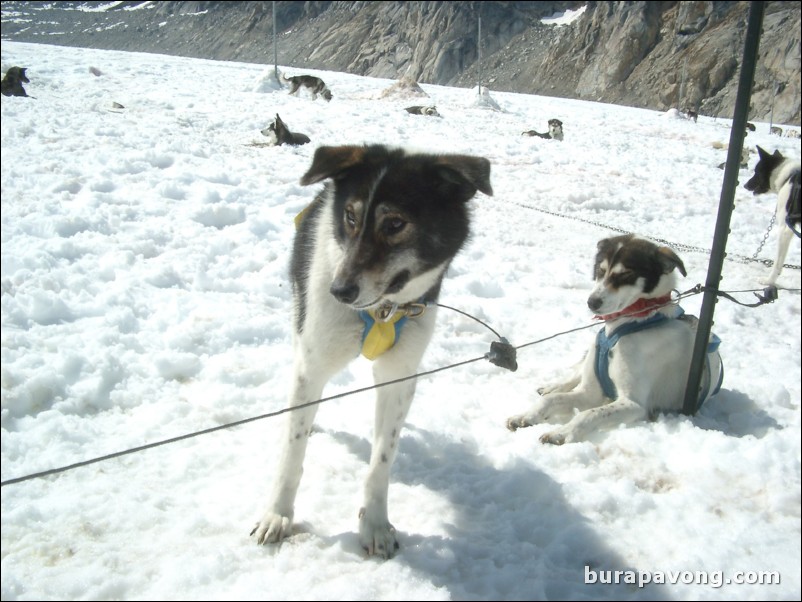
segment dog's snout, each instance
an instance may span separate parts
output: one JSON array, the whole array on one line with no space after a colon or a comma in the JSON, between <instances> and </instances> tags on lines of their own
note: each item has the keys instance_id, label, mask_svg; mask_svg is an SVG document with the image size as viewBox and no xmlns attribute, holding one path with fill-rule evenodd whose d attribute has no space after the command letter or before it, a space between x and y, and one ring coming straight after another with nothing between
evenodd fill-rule
<instances>
[{"instance_id":1,"label":"dog's snout","mask_svg":"<svg viewBox=\"0 0 802 602\"><path fill-rule=\"evenodd\" d=\"M340 302L344 304L351 304L358 298L360 290L357 284L350 282L335 281L330 288L330 293Z\"/></svg>"},{"instance_id":2,"label":"dog's snout","mask_svg":"<svg viewBox=\"0 0 802 602\"><path fill-rule=\"evenodd\" d=\"M600 297L593 295L588 298L587 304L590 310L596 312L601 306L603 301Z\"/></svg>"}]
</instances>

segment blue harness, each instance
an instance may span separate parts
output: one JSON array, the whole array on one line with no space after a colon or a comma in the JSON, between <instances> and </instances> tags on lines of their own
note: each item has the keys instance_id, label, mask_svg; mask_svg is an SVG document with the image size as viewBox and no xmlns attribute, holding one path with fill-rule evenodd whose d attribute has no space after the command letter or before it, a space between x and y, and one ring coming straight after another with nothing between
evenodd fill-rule
<instances>
[{"instance_id":1,"label":"blue harness","mask_svg":"<svg viewBox=\"0 0 802 602\"><path fill-rule=\"evenodd\" d=\"M618 397L616 388L609 376L609 353L621 337L656 326L672 318L662 313L657 313L646 320L634 322L627 322L615 330L608 336L604 327L599 332L597 336L595 371L596 376L606 397L614 401ZM705 359L705 373L700 388L697 411L707 397L711 389L712 377L710 363L710 356L718 351L721 340L717 335L711 333L711 337L709 342ZM718 393L723 381L723 363L718 380L711 395ZM684 310L677 305L677 313L673 319L683 319Z\"/></svg>"}]
</instances>

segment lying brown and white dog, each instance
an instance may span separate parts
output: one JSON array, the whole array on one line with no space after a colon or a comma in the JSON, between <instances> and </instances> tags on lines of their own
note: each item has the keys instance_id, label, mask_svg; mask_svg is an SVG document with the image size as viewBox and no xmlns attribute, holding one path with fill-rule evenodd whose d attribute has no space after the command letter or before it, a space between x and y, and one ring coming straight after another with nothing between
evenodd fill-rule
<instances>
[{"instance_id":1,"label":"lying brown and white dog","mask_svg":"<svg viewBox=\"0 0 802 602\"><path fill-rule=\"evenodd\" d=\"M687 315L670 299L677 282L676 272L686 275L683 261L670 249L630 234L602 240L598 243L595 264L595 286L587 301L588 307L604 323L583 359L575 366L569 379L539 388L540 396L530 411L508 418L507 425L510 430L553 421L568 421L542 435L540 439L543 443L560 444L586 440L592 433L648 418L659 411L680 411L683 406L691 359L695 345L697 318ZM719 391L723 373L717 337L712 334L696 407Z\"/></svg>"}]
</instances>

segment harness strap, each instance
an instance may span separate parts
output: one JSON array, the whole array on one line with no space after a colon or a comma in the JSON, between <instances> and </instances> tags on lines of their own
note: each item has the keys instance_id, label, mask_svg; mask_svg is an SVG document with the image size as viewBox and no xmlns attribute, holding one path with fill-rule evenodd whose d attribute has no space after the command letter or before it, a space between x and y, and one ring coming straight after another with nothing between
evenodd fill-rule
<instances>
[{"instance_id":1,"label":"harness strap","mask_svg":"<svg viewBox=\"0 0 802 602\"><path fill-rule=\"evenodd\" d=\"M608 399L615 401L618 396L616 388L609 375L609 353L621 337L656 326L671 318L659 312L646 320L635 322L628 322L619 327L608 336L602 327L597 336L595 372L604 394ZM721 340L717 335L711 333L705 358L705 370L702 376L697 404L697 410L708 397L718 393L723 382L723 363L716 383L711 393L712 380L711 355L717 353ZM692 316L685 316L682 308L677 305L675 318L690 322L698 319Z\"/></svg>"},{"instance_id":2,"label":"harness strap","mask_svg":"<svg viewBox=\"0 0 802 602\"><path fill-rule=\"evenodd\" d=\"M708 396L708 392L710 392L709 396L713 396L719 392L723 383L724 371L724 366L722 361L717 382L711 391L712 379L712 369L710 360L710 356L717 352L721 341L719 337L711 332L711 337L708 343L707 352L705 359L705 369L700 387L699 396L697 402L696 410L698 411L701 406Z\"/></svg>"},{"instance_id":3,"label":"harness strap","mask_svg":"<svg viewBox=\"0 0 802 602\"><path fill-rule=\"evenodd\" d=\"M605 328L600 329L597 337L595 371L605 396L612 400L616 400L618 396L615 386L609 376L609 353L621 337L636 332L650 328L667 320L667 316L661 313L657 313L646 320L625 323L614 331L608 336Z\"/></svg>"},{"instance_id":4,"label":"harness strap","mask_svg":"<svg viewBox=\"0 0 802 602\"><path fill-rule=\"evenodd\" d=\"M799 229L802 222L802 210L800 198L801 191L800 180L800 171L796 171L790 179L792 186L786 206L786 224L798 237L802 238L802 234Z\"/></svg>"}]
</instances>

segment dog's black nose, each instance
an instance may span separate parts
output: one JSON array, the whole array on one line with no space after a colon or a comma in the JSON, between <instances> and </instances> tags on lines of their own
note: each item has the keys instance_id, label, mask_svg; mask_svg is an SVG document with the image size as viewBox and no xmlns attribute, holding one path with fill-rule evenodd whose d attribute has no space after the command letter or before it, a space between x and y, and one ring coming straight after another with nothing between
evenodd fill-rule
<instances>
[{"instance_id":1,"label":"dog's black nose","mask_svg":"<svg viewBox=\"0 0 802 602\"><path fill-rule=\"evenodd\" d=\"M588 298L587 304L591 311L595 311L594 312L600 308L602 304L602 299L598 297L592 296Z\"/></svg>"},{"instance_id":2,"label":"dog's black nose","mask_svg":"<svg viewBox=\"0 0 802 602\"><path fill-rule=\"evenodd\" d=\"M330 293L340 302L344 304L350 304L354 302L359 295L359 287L357 284L344 282L335 281L330 288Z\"/></svg>"}]
</instances>

